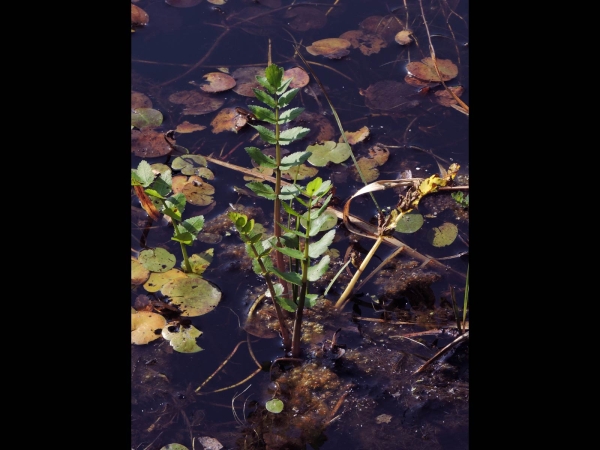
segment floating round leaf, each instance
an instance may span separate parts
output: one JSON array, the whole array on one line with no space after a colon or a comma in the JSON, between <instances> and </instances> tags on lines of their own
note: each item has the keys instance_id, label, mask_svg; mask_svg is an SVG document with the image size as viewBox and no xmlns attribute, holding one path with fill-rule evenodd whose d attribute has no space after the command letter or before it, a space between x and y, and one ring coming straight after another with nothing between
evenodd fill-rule
<instances>
[{"instance_id":1,"label":"floating round leaf","mask_svg":"<svg viewBox=\"0 0 600 450\"><path fill-rule=\"evenodd\" d=\"M424 220L422 215L416 210L413 210L409 212L404 214L398 221L395 230L402 233L414 233L423 226Z\"/></svg>"},{"instance_id":2,"label":"floating round leaf","mask_svg":"<svg viewBox=\"0 0 600 450\"><path fill-rule=\"evenodd\" d=\"M444 106L449 106L453 104L457 104L458 103L450 93L446 90L441 90L435 92L436 101L440 104ZM452 91L457 97L460 97L464 91L463 86L453 86L447 88Z\"/></svg>"},{"instance_id":3,"label":"floating round leaf","mask_svg":"<svg viewBox=\"0 0 600 450\"><path fill-rule=\"evenodd\" d=\"M347 39L335 38L328 38L313 42L312 45L306 47L306 50L312 55L316 56L321 55L331 59L338 59L350 53L348 49L352 44Z\"/></svg>"},{"instance_id":4,"label":"floating round leaf","mask_svg":"<svg viewBox=\"0 0 600 450\"><path fill-rule=\"evenodd\" d=\"M212 132L216 134L226 131L230 131L237 132L240 127L246 124L245 118L243 124L239 123L237 119L239 115L235 108L222 108L218 113L211 122Z\"/></svg>"},{"instance_id":5,"label":"floating round leaf","mask_svg":"<svg viewBox=\"0 0 600 450\"><path fill-rule=\"evenodd\" d=\"M447 246L453 243L456 238L458 234L458 228L453 223L446 222L438 227L429 230L427 237L429 242L436 247L442 247Z\"/></svg>"},{"instance_id":6,"label":"floating round leaf","mask_svg":"<svg viewBox=\"0 0 600 450\"><path fill-rule=\"evenodd\" d=\"M236 85L232 90L238 94L249 97L256 97L253 90L254 88L264 90L264 88L260 85L256 79L256 76L265 76L265 67L243 67L235 70L231 75L236 80Z\"/></svg>"},{"instance_id":7,"label":"floating round leaf","mask_svg":"<svg viewBox=\"0 0 600 450\"><path fill-rule=\"evenodd\" d=\"M150 108L138 108L131 111L131 125L132 125L140 129L155 127L160 126L163 121L163 116L161 112L157 110Z\"/></svg>"},{"instance_id":8,"label":"floating round leaf","mask_svg":"<svg viewBox=\"0 0 600 450\"><path fill-rule=\"evenodd\" d=\"M309 163L318 167L323 167L327 165L327 163L332 162L338 164L348 159L351 154L350 146L345 143L338 143L331 141L326 141L321 144L317 144L309 146L305 150L312 153L308 160Z\"/></svg>"},{"instance_id":9,"label":"floating round leaf","mask_svg":"<svg viewBox=\"0 0 600 450\"><path fill-rule=\"evenodd\" d=\"M219 450L223 448L223 446L217 439L206 436L202 436L204 437L198 437L197 440L201 443L204 448L204 450Z\"/></svg>"},{"instance_id":10,"label":"floating round leaf","mask_svg":"<svg viewBox=\"0 0 600 450\"><path fill-rule=\"evenodd\" d=\"M327 22L327 17L324 10L316 7L303 5L288 9L283 17L290 19L287 23L289 27L297 31L306 31L310 29L318 29L324 27Z\"/></svg>"},{"instance_id":11,"label":"floating round leaf","mask_svg":"<svg viewBox=\"0 0 600 450\"><path fill-rule=\"evenodd\" d=\"M223 98L213 96L207 93L200 91L180 91L170 95L168 99L173 103L185 105L183 112L183 114L190 115L200 115L210 113L216 111L225 103Z\"/></svg>"},{"instance_id":12,"label":"floating round leaf","mask_svg":"<svg viewBox=\"0 0 600 450\"><path fill-rule=\"evenodd\" d=\"M152 108L152 102L150 98L144 94L136 91L131 91L131 109L144 108Z\"/></svg>"},{"instance_id":13,"label":"floating round leaf","mask_svg":"<svg viewBox=\"0 0 600 450\"><path fill-rule=\"evenodd\" d=\"M193 7L201 3L203 1L201 0L165 0L165 4L166 3L171 6L179 8L186 8Z\"/></svg>"},{"instance_id":14,"label":"floating round leaf","mask_svg":"<svg viewBox=\"0 0 600 450\"><path fill-rule=\"evenodd\" d=\"M175 322L167 324L167 326L162 329L162 337L168 341L175 351L182 353L194 353L204 350L196 344L196 338L202 335L202 332L200 331L192 325L185 327Z\"/></svg>"},{"instance_id":15,"label":"floating round leaf","mask_svg":"<svg viewBox=\"0 0 600 450\"><path fill-rule=\"evenodd\" d=\"M131 283L134 285L139 285L145 283L148 279L150 275L150 271L146 268L136 259L132 257L131 260Z\"/></svg>"},{"instance_id":16,"label":"floating round leaf","mask_svg":"<svg viewBox=\"0 0 600 450\"><path fill-rule=\"evenodd\" d=\"M420 102L417 91L412 87L406 84L390 80L385 80L370 85L365 91L361 90L360 94L365 96L365 102L368 107L375 110L382 110L396 112L403 111L418 106Z\"/></svg>"},{"instance_id":17,"label":"floating round leaf","mask_svg":"<svg viewBox=\"0 0 600 450\"><path fill-rule=\"evenodd\" d=\"M356 132L351 132L345 131L345 136L349 144L352 145L363 141L369 136L370 132L368 127L364 126ZM339 143L344 142L343 136L340 136Z\"/></svg>"},{"instance_id":18,"label":"floating round leaf","mask_svg":"<svg viewBox=\"0 0 600 450\"><path fill-rule=\"evenodd\" d=\"M363 158L358 159L357 163L364 178L365 178L365 182L369 183L375 181L379 176L379 171L377 168L379 165L377 161L371 158L361 157ZM361 181L360 175L354 166L352 166L351 170L353 174L356 181Z\"/></svg>"},{"instance_id":19,"label":"floating round leaf","mask_svg":"<svg viewBox=\"0 0 600 450\"><path fill-rule=\"evenodd\" d=\"M215 287L207 281L198 277L191 277L188 273L188 277L172 281L164 285L161 290L162 294L170 298L172 303L178 305L181 310L183 316L196 317L207 313L211 311L217 306L221 299L221 292Z\"/></svg>"},{"instance_id":20,"label":"floating round leaf","mask_svg":"<svg viewBox=\"0 0 600 450\"><path fill-rule=\"evenodd\" d=\"M142 312L136 312L131 314L131 343L137 345L144 345L159 338L161 334L156 334L156 330L163 329L167 323L164 317L159 314L144 311Z\"/></svg>"},{"instance_id":21,"label":"floating round leaf","mask_svg":"<svg viewBox=\"0 0 600 450\"><path fill-rule=\"evenodd\" d=\"M181 189L181 193L183 193L187 201L188 202L194 205L201 206L209 205L213 200L211 196L215 191L213 186L205 182L199 177L194 175L189 177L188 181L183 186Z\"/></svg>"},{"instance_id":22,"label":"floating round leaf","mask_svg":"<svg viewBox=\"0 0 600 450\"><path fill-rule=\"evenodd\" d=\"M202 77L206 79L206 83L198 86L205 92L220 92L228 90L233 88L236 84L235 79L230 75L219 72L210 72Z\"/></svg>"},{"instance_id":23,"label":"floating round leaf","mask_svg":"<svg viewBox=\"0 0 600 450\"><path fill-rule=\"evenodd\" d=\"M283 75L282 81L285 81L290 78L294 78L290 84L290 88L301 88L305 86L309 83L309 76L306 71L298 67L294 67L285 71Z\"/></svg>"},{"instance_id":24,"label":"floating round leaf","mask_svg":"<svg viewBox=\"0 0 600 450\"><path fill-rule=\"evenodd\" d=\"M419 62L415 61L408 63L406 67L409 74L422 80L429 81L440 81L440 77L437 74L433 60L431 57L426 57ZM454 78L458 75L458 68L451 60L443 59L436 59L437 66L443 81L448 81Z\"/></svg>"},{"instance_id":25,"label":"floating round leaf","mask_svg":"<svg viewBox=\"0 0 600 450\"><path fill-rule=\"evenodd\" d=\"M181 124L177 125L176 130L179 133L190 133L196 131L200 131L206 129L206 126L191 123L187 121L183 121Z\"/></svg>"},{"instance_id":26,"label":"floating round leaf","mask_svg":"<svg viewBox=\"0 0 600 450\"><path fill-rule=\"evenodd\" d=\"M135 5L131 4L131 26L145 26L149 21L149 15L141 8Z\"/></svg>"},{"instance_id":27,"label":"floating round leaf","mask_svg":"<svg viewBox=\"0 0 600 450\"><path fill-rule=\"evenodd\" d=\"M150 271L153 272L163 273L168 271L174 267L176 259L174 255L162 248L155 248L153 249L148 249L140 251L138 259L141 264Z\"/></svg>"},{"instance_id":28,"label":"floating round leaf","mask_svg":"<svg viewBox=\"0 0 600 450\"><path fill-rule=\"evenodd\" d=\"M304 164L300 164L302 165L295 166L286 171L281 170L281 176L286 179L291 180L303 180L307 178L312 178L318 173L318 169L313 167L309 167Z\"/></svg>"},{"instance_id":29,"label":"floating round leaf","mask_svg":"<svg viewBox=\"0 0 600 450\"><path fill-rule=\"evenodd\" d=\"M269 412L274 413L279 413L283 410L284 406L283 402L281 400L277 399L272 399L268 401L267 401L265 405L266 408Z\"/></svg>"},{"instance_id":30,"label":"floating round leaf","mask_svg":"<svg viewBox=\"0 0 600 450\"><path fill-rule=\"evenodd\" d=\"M406 30L402 30L395 35L395 42L396 42L401 45L406 45L411 44L412 40L410 36L412 35L412 31Z\"/></svg>"},{"instance_id":31,"label":"floating round leaf","mask_svg":"<svg viewBox=\"0 0 600 450\"><path fill-rule=\"evenodd\" d=\"M150 158L164 156L172 152L171 147L165 142L163 133L155 131L151 129L145 129L143 130L131 130L131 151L137 156L143 158Z\"/></svg>"},{"instance_id":32,"label":"floating round leaf","mask_svg":"<svg viewBox=\"0 0 600 450\"><path fill-rule=\"evenodd\" d=\"M368 34L360 30L351 30L340 35L340 38L350 41L353 48L358 48L363 54L367 56L378 53L383 48L387 47L387 43L380 37L374 34Z\"/></svg>"},{"instance_id":33,"label":"floating round leaf","mask_svg":"<svg viewBox=\"0 0 600 450\"><path fill-rule=\"evenodd\" d=\"M180 444L174 443L173 443L162 447L160 450L190 450L185 446Z\"/></svg>"},{"instance_id":34,"label":"floating round leaf","mask_svg":"<svg viewBox=\"0 0 600 450\"><path fill-rule=\"evenodd\" d=\"M180 156L174 159L171 165L173 170L180 170L182 174L189 175L195 174L195 170L198 168L207 166L207 162L205 158L201 155L191 154Z\"/></svg>"},{"instance_id":35,"label":"floating round leaf","mask_svg":"<svg viewBox=\"0 0 600 450\"><path fill-rule=\"evenodd\" d=\"M382 165L388 161L389 157L389 150L381 145L375 145L369 149L369 155L379 164L377 165Z\"/></svg>"},{"instance_id":36,"label":"floating round leaf","mask_svg":"<svg viewBox=\"0 0 600 450\"><path fill-rule=\"evenodd\" d=\"M143 286L146 291L151 292L156 292L160 290L164 284L165 284L176 279L185 278L188 276L180 270L176 269L172 269L168 271L163 273L151 273L148 279Z\"/></svg>"}]
</instances>

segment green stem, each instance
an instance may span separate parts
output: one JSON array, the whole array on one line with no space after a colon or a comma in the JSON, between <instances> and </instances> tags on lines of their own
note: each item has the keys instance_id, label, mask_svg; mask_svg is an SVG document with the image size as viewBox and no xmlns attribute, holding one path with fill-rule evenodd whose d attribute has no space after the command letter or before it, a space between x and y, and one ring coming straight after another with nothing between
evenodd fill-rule
<instances>
[{"instance_id":1,"label":"green stem","mask_svg":"<svg viewBox=\"0 0 600 450\"><path fill-rule=\"evenodd\" d=\"M302 262L302 281L300 294L298 300L298 304L293 328L292 351L292 357L296 358L300 357L301 350L300 346L301 336L301 330L303 315L303 311L305 304L305 299L308 287L308 269L310 260L309 257L309 243L311 220L310 209L311 211L311 202L309 199L305 239L304 246L304 259Z\"/></svg>"},{"instance_id":2,"label":"green stem","mask_svg":"<svg viewBox=\"0 0 600 450\"><path fill-rule=\"evenodd\" d=\"M185 269L185 273L192 273L192 269L187 253L184 242L179 242L184 261ZM180 238L180 234L177 228L178 221L171 217L172 223L173 224L175 237ZM163 199L159 199L163 205L164 208L167 208L166 202Z\"/></svg>"}]
</instances>

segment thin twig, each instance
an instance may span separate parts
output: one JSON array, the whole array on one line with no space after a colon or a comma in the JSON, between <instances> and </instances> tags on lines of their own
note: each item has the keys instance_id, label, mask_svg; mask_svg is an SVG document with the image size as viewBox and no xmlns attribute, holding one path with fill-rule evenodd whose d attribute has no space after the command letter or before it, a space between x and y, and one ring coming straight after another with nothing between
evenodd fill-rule
<instances>
[{"instance_id":1,"label":"thin twig","mask_svg":"<svg viewBox=\"0 0 600 450\"><path fill-rule=\"evenodd\" d=\"M460 343L465 340L468 340L469 336L469 331L466 331L465 333L459 336L453 341L437 353L430 359L426 362L418 369L412 375L420 373L427 368L430 364L438 359L452 348Z\"/></svg>"},{"instance_id":2,"label":"thin twig","mask_svg":"<svg viewBox=\"0 0 600 450\"><path fill-rule=\"evenodd\" d=\"M196 393L221 370L224 365L231 359L238 349L240 345L244 343L246 341L240 341L235 347L233 351L230 354L219 366L195 391Z\"/></svg>"}]
</instances>

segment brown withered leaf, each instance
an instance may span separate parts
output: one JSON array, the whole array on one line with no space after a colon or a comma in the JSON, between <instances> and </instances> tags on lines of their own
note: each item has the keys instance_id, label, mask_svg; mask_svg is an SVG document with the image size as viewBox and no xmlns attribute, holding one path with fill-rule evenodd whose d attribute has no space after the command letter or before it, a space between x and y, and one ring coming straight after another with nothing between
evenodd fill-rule
<instances>
[{"instance_id":1,"label":"brown withered leaf","mask_svg":"<svg viewBox=\"0 0 600 450\"><path fill-rule=\"evenodd\" d=\"M434 95L435 95L437 103L438 103L444 106L450 106L458 103L447 90L443 89L445 90L436 91ZM461 86L453 86L448 88L458 97L460 97L464 91L464 88Z\"/></svg>"},{"instance_id":2,"label":"brown withered leaf","mask_svg":"<svg viewBox=\"0 0 600 450\"><path fill-rule=\"evenodd\" d=\"M378 164L378 165L382 165L388 161L389 157L389 150L381 145L375 145L369 149L369 153L370 157L374 159Z\"/></svg>"},{"instance_id":3,"label":"brown withered leaf","mask_svg":"<svg viewBox=\"0 0 600 450\"><path fill-rule=\"evenodd\" d=\"M406 68L409 74L422 80L429 81L441 81L435 69L434 63L431 57L426 57L421 60L421 62L414 61L407 64ZM454 78L458 75L458 68L451 60L443 59L436 59L437 65L443 81L448 81Z\"/></svg>"},{"instance_id":4,"label":"brown withered leaf","mask_svg":"<svg viewBox=\"0 0 600 450\"><path fill-rule=\"evenodd\" d=\"M184 194L186 201L194 205L201 206L209 205L213 201L212 194L214 194L215 190L213 186L203 181L201 177L193 175L188 178L186 175L178 175L172 178L172 190L174 194L180 193Z\"/></svg>"},{"instance_id":5,"label":"brown withered leaf","mask_svg":"<svg viewBox=\"0 0 600 450\"><path fill-rule=\"evenodd\" d=\"M364 55L368 56L372 54L377 53L383 48L387 47L387 43L380 37L374 34L368 34L360 30L351 30L340 35L340 38L345 39L351 42L353 48L358 48Z\"/></svg>"},{"instance_id":6,"label":"brown withered leaf","mask_svg":"<svg viewBox=\"0 0 600 450\"><path fill-rule=\"evenodd\" d=\"M201 0L165 0L165 4L166 3L171 6L179 8L186 8L193 7L201 3L203 1Z\"/></svg>"},{"instance_id":7,"label":"brown withered leaf","mask_svg":"<svg viewBox=\"0 0 600 450\"><path fill-rule=\"evenodd\" d=\"M366 182L369 183L375 181L379 176L379 170L376 168L387 162L389 155L389 150L383 146L377 144L369 149L369 157L363 157L358 159L357 163L361 170ZM360 176L355 167L352 167L351 171L356 181L361 181Z\"/></svg>"},{"instance_id":8,"label":"brown withered leaf","mask_svg":"<svg viewBox=\"0 0 600 450\"><path fill-rule=\"evenodd\" d=\"M149 21L149 15L141 8L135 5L131 4L131 26L146 26Z\"/></svg>"},{"instance_id":9,"label":"brown withered leaf","mask_svg":"<svg viewBox=\"0 0 600 450\"><path fill-rule=\"evenodd\" d=\"M347 140L350 145L353 145L364 140L369 136L370 132L368 127L364 126L356 132L351 132L345 131L345 135ZM344 138L340 135L339 142L344 142Z\"/></svg>"},{"instance_id":10,"label":"brown withered leaf","mask_svg":"<svg viewBox=\"0 0 600 450\"><path fill-rule=\"evenodd\" d=\"M132 91L131 94L131 109L146 108L152 108L153 105L151 99L143 93Z\"/></svg>"},{"instance_id":11,"label":"brown withered leaf","mask_svg":"<svg viewBox=\"0 0 600 450\"><path fill-rule=\"evenodd\" d=\"M404 79L404 81L408 84L412 86L419 87L434 87L439 85L441 83L437 82L431 82L423 80L420 79L413 76L407 75L406 75Z\"/></svg>"},{"instance_id":12,"label":"brown withered leaf","mask_svg":"<svg viewBox=\"0 0 600 450\"><path fill-rule=\"evenodd\" d=\"M222 108L219 112L211 122L212 132L216 134L226 131L232 131L237 132L237 127L236 129L238 113L237 113L235 108Z\"/></svg>"},{"instance_id":13,"label":"brown withered leaf","mask_svg":"<svg viewBox=\"0 0 600 450\"><path fill-rule=\"evenodd\" d=\"M183 121L181 124L177 125L176 129L175 131L179 133L190 133L196 131L200 131L206 129L206 126L191 123L187 121Z\"/></svg>"},{"instance_id":14,"label":"brown withered leaf","mask_svg":"<svg viewBox=\"0 0 600 450\"><path fill-rule=\"evenodd\" d=\"M131 130L131 152L137 156L143 158L150 158L163 156L169 154L172 150L165 140L162 132L159 132L149 129L140 130Z\"/></svg>"},{"instance_id":15,"label":"brown withered leaf","mask_svg":"<svg viewBox=\"0 0 600 450\"><path fill-rule=\"evenodd\" d=\"M409 85L391 80L381 81L369 86L366 90L359 90L360 94L365 96L365 102L368 107L375 110L381 110L395 112L401 112L420 105L420 100L414 87Z\"/></svg>"},{"instance_id":16,"label":"brown withered leaf","mask_svg":"<svg viewBox=\"0 0 600 450\"><path fill-rule=\"evenodd\" d=\"M240 95L251 97L256 97L254 93L253 88L264 90L260 84L256 80L256 76L265 76L265 67L243 67L235 70L231 75L237 83L233 88L233 91Z\"/></svg>"},{"instance_id":17,"label":"brown withered leaf","mask_svg":"<svg viewBox=\"0 0 600 450\"><path fill-rule=\"evenodd\" d=\"M333 126L327 117L317 113L309 112L305 110L297 118L294 126L303 126L311 130L305 138L305 142L321 142L333 140L335 132Z\"/></svg>"},{"instance_id":18,"label":"brown withered leaf","mask_svg":"<svg viewBox=\"0 0 600 450\"><path fill-rule=\"evenodd\" d=\"M302 5L288 10L284 15L285 18L292 19L288 23L289 27L297 31L306 31L310 29L318 29L324 27L327 22L327 17L325 14L325 10L310 6Z\"/></svg>"},{"instance_id":19,"label":"brown withered leaf","mask_svg":"<svg viewBox=\"0 0 600 450\"><path fill-rule=\"evenodd\" d=\"M395 35L395 42L401 45L407 45L411 43L412 41L411 37L412 31L408 30L402 30Z\"/></svg>"},{"instance_id":20,"label":"brown withered leaf","mask_svg":"<svg viewBox=\"0 0 600 450\"><path fill-rule=\"evenodd\" d=\"M200 115L210 113L220 108L224 104L224 99L210 95L201 91L193 91L180 91L170 95L168 99L173 103L186 105L182 113L186 115Z\"/></svg>"},{"instance_id":21,"label":"brown withered leaf","mask_svg":"<svg viewBox=\"0 0 600 450\"><path fill-rule=\"evenodd\" d=\"M369 34L375 34L381 37L387 44L394 42L395 35L404 29L404 24L395 16L389 15L384 17L380 16L371 16L362 21L359 25L360 29Z\"/></svg>"},{"instance_id":22,"label":"brown withered leaf","mask_svg":"<svg viewBox=\"0 0 600 450\"><path fill-rule=\"evenodd\" d=\"M290 84L290 88L301 88L305 86L309 83L309 76L306 71L298 67L294 67L285 71L284 72L282 81L285 81L290 78L294 78Z\"/></svg>"},{"instance_id":23,"label":"brown withered leaf","mask_svg":"<svg viewBox=\"0 0 600 450\"><path fill-rule=\"evenodd\" d=\"M352 45L347 39L335 38L328 38L313 42L312 45L306 47L306 50L312 55L317 56L321 55L331 59L339 59L349 54L348 48Z\"/></svg>"},{"instance_id":24,"label":"brown withered leaf","mask_svg":"<svg viewBox=\"0 0 600 450\"><path fill-rule=\"evenodd\" d=\"M206 80L206 82L200 84L192 83L198 86L205 92L212 92L212 93L225 91L233 88L236 84L235 79L231 76L227 74L220 72L211 72L203 76Z\"/></svg>"}]
</instances>

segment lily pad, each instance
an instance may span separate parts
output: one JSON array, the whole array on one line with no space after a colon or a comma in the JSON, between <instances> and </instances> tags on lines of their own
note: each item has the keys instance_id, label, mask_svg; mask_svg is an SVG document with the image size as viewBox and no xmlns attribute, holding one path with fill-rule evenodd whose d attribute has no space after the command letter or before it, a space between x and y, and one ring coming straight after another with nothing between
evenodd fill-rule
<instances>
[{"instance_id":1,"label":"lily pad","mask_svg":"<svg viewBox=\"0 0 600 450\"><path fill-rule=\"evenodd\" d=\"M189 261L192 268L193 273L200 275L204 272L213 260L214 253L214 249L212 248L198 254L194 254L189 257Z\"/></svg>"},{"instance_id":2,"label":"lily pad","mask_svg":"<svg viewBox=\"0 0 600 450\"><path fill-rule=\"evenodd\" d=\"M339 59L349 54L348 48L352 45L347 39L335 38L328 38L313 42L311 45L306 47L307 52L315 56L324 56L330 59Z\"/></svg>"},{"instance_id":3,"label":"lily pad","mask_svg":"<svg viewBox=\"0 0 600 450\"><path fill-rule=\"evenodd\" d=\"M442 247L447 246L453 243L456 238L458 234L458 228L453 223L446 222L441 225L430 230L429 231L427 236L429 243L436 247Z\"/></svg>"},{"instance_id":4,"label":"lily pad","mask_svg":"<svg viewBox=\"0 0 600 450\"><path fill-rule=\"evenodd\" d=\"M287 79L292 78L292 80L289 86L291 88L301 88L306 86L309 82L309 76L306 71L299 67L295 67L285 71L282 78L282 82L286 81Z\"/></svg>"},{"instance_id":5,"label":"lily pad","mask_svg":"<svg viewBox=\"0 0 600 450\"><path fill-rule=\"evenodd\" d=\"M143 158L150 158L164 156L172 152L171 147L165 142L163 133L155 131L151 129L145 129L143 130L131 130L131 152L137 156Z\"/></svg>"},{"instance_id":6,"label":"lily pad","mask_svg":"<svg viewBox=\"0 0 600 450\"><path fill-rule=\"evenodd\" d=\"M180 270L176 269L172 269L168 271L163 273L157 273L155 272L151 273L148 279L143 286L146 291L151 292L155 292L160 291L163 285L176 279L186 278L188 276Z\"/></svg>"},{"instance_id":7,"label":"lily pad","mask_svg":"<svg viewBox=\"0 0 600 450\"><path fill-rule=\"evenodd\" d=\"M207 162L205 158L201 155L193 154L189 154L180 156L174 159L171 165L172 170L180 170L182 174L187 175L195 175L198 168L205 167L207 166Z\"/></svg>"},{"instance_id":8,"label":"lily pad","mask_svg":"<svg viewBox=\"0 0 600 450\"><path fill-rule=\"evenodd\" d=\"M231 75L236 80L236 85L233 89L233 91L240 95L248 97L256 97L253 89L255 88L261 90L265 90L256 79L256 76L265 76L265 67L243 67L235 70Z\"/></svg>"},{"instance_id":9,"label":"lily pad","mask_svg":"<svg viewBox=\"0 0 600 450\"><path fill-rule=\"evenodd\" d=\"M394 112L398 112L413 108L420 104L420 100L418 97L418 93L415 88L407 84L391 80L384 80L371 85L365 90L359 90L360 94L365 96L365 102L367 107L376 110L381 110Z\"/></svg>"},{"instance_id":10,"label":"lily pad","mask_svg":"<svg viewBox=\"0 0 600 450\"><path fill-rule=\"evenodd\" d=\"M183 193L188 203L199 206L205 206L210 204L213 200L212 196L216 189L211 185L202 180L199 176L194 175L189 177L188 181L183 184L180 192ZM176 193L175 189L172 190Z\"/></svg>"},{"instance_id":11,"label":"lily pad","mask_svg":"<svg viewBox=\"0 0 600 450\"><path fill-rule=\"evenodd\" d=\"M162 248L155 248L151 249L142 250L139 254L138 260L145 268L152 272L165 273L174 267L176 260L176 256Z\"/></svg>"},{"instance_id":12,"label":"lily pad","mask_svg":"<svg viewBox=\"0 0 600 450\"><path fill-rule=\"evenodd\" d=\"M173 443L162 447L160 450L190 450L185 446L177 443Z\"/></svg>"},{"instance_id":13,"label":"lily pad","mask_svg":"<svg viewBox=\"0 0 600 450\"><path fill-rule=\"evenodd\" d=\"M351 132L345 131L346 139L350 145L354 145L365 140L369 136L370 132L368 127L364 126L356 132ZM344 138L340 135L339 142L344 142Z\"/></svg>"},{"instance_id":14,"label":"lily pad","mask_svg":"<svg viewBox=\"0 0 600 450\"><path fill-rule=\"evenodd\" d=\"M212 128L212 133L217 134L226 131L236 132L241 128L240 124L237 119L239 115L234 107L230 107L232 108L222 108L218 113L213 119L210 124ZM245 123L241 126L245 125Z\"/></svg>"},{"instance_id":15,"label":"lily pad","mask_svg":"<svg viewBox=\"0 0 600 450\"><path fill-rule=\"evenodd\" d=\"M314 177L318 173L318 169L313 167L309 167L304 164L300 164L302 165L295 166L286 171L281 171L281 177L290 180L302 180Z\"/></svg>"},{"instance_id":16,"label":"lily pad","mask_svg":"<svg viewBox=\"0 0 600 450\"><path fill-rule=\"evenodd\" d=\"M397 222L395 230L401 233L413 233L420 229L423 226L424 220L423 216L416 210L413 210L408 213L405 213Z\"/></svg>"},{"instance_id":17,"label":"lily pad","mask_svg":"<svg viewBox=\"0 0 600 450\"><path fill-rule=\"evenodd\" d=\"M131 91L131 109L146 108L152 108L153 105L151 99L146 95L142 93L135 91Z\"/></svg>"},{"instance_id":18,"label":"lily pad","mask_svg":"<svg viewBox=\"0 0 600 450\"><path fill-rule=\"evenodd\" d=\"M177 104L181 104L185 106L182 113L185 115L201 115L213 112L219 109L224 104L224 98L216 97L201 91L180 91L170 95L168 99L171 102Z\"/></svg>"},{"instance_id":19,"label":"lily pad","mask_svg":"<svg viewBox=\"0 0 600 450\"><path fill-rule=\"evenodd\" d=\"M190 123L189 121L183 121L181 124L177 125L176 129L175 131L179 133L189 133L206 129L207 127L202 125Z\"/></svg>"},{"instance_id":20,"label":"lily pad","mask_svg":"<svg viewBox=\"0 0 600 450\"><path fill-rule=\"evenodd\" d=\"M309 146L305 150L312 153L308 160L308 162L317 167L324 167L330 162L338 164L348 159L351 154L351 147L345 143L338 143L331 141L326 141L321 144L317 144Z\"/></svg>"},{"instance_id":21,"label":"lily pad","mask_svg":"<svg viewBox=\"0 0 600 450\"><path fill-rule=\"evenodd\" d=\"M451 60L443 59L436 59L437 65L441 76L441 80L436 71L432 57L426 57L419 62L415 61L408 63L406 67L407 72L411 75L422 80L429 81L448 81L454 78L458 75L458 68Z\"/></svg>"},{"instance_id":22,"label":"lily pad","mask_svg":"<svg viewBox=\"0 0 600 450\"><path fill-rule=\"evenodd\" d=\"M233 88L236 84L235 79L230 75L220 72L211 72L203 76L207 81L203 84L198 84L201 90L205 92L209 92L213 93L225 91Z\"/></svg>"},{"instance_id":23,"label":"lily pad","mask_svg":"<svg viewBox=\"0 0 600 450\"><path fill-rule=\"evenodd\" d=\"M174 280L164 285L161 290L162 294L170 298L172 303L179 306L182 311L182 316L196 317L207 313L213 310L219 303L222 295L220 291L209 282L196 276L191 278L188 274L186 278Z\"/></svg>"},{"instance_id":24,"label":"lily pad","mask_svg":"<svg viewBox=\"0 0 600 450\"><path fill-rule=\"evenodd\" d=\"M167 323L164 317L160 314L144 311L138 312L136 311L131 313L131 343L137 345L144 345L159 338L161 334L156 334L157 329L158 330L164 329Z\"/></svg>"},{"instance_id":25,"label":"lily pad","mask_svg":"<svg viewBox=\"0 0 600 450\"><path fill-rule=\"evenodd\" d=\"M163 116L161 112L157 110L150 108L139 108L131 111L131 125L132 125L140 129L156 127L161 125L163 121Z\"/></svg>"},{"instance_id":26,"label":"lily pad","mask_svg":"<svg viewBox=\"0 0 600 450\"><path fill-rule=\"evenodd\" d=\"M357 160L357 163L364 178L366 183L374 182L379 176L379 170L376 168L379 166L378 162L371 158L362 157ZM361 181L360 175L354 166L352 166L351 170L354 175L355 181Z\"/></svg>"},{"instance_id":27,"label":"lily pad","mask_svg":"<svg viewBox=\"0 0 600 450\"><path fill-rule=\"evenodd\" d=\"M170 323L162 329L162 337L168 341L175 351L182 353L194 353L204 350L196 344L196 338L202 335L202 332L192 325L185 327L178 324L179 326Z\"/></svg>"},{"instance_id":28,"label":"lily pad","mask_svg":"<svg viewBox=\"0 0 600 450\"><path fill-rule=\"evenodd\" d=\"M361 52L363 54L367 56L378 53L382 49L387 47L387 43L380 37L378 35L365 33L361 30L351 30L340 35L340 38L350 41L353 48L358 48Z\"/></svg>"},{"instance_id":29,"label":"lily pad","mask_svg":"<svg viewBox=\"0 0 600 450\"><path fill-rule=\"evenodd\" d=\"M144 26L148 24L149 20L149 15L141 8L135 5L131 4L131 26Z\"/></svg>"},{"instance_id":30,"label":"lily pad","mask_svg":"<svg viewBox=\"0 0 600 450\"><path fill-rule=\"evenodd\" d=\"M146 268L136 259L132 257L131 260L131 283L136 286L145 283L148 279L150 275L150 271Z\"/></svg>"},{"instance_id":31,"label":"lily pad","mask_svg":"<svg viewBox=\"0 0 600 450\"><path fill-rule=\"evenodd\" d=\"M409 37L412 35L412 31L408 30L402 30L396 34L394 39L396 43L397 43L401 45L407 45L411 43L413 38Z\"/></svg>"}]
</instances>

